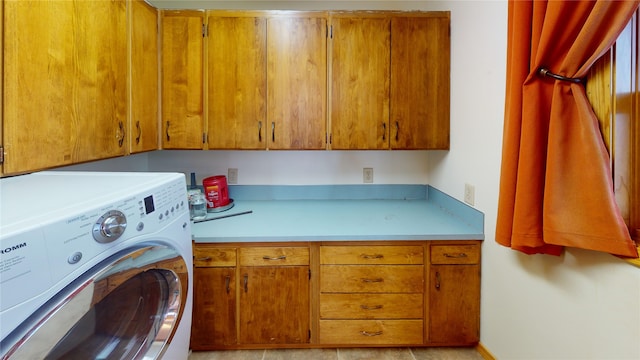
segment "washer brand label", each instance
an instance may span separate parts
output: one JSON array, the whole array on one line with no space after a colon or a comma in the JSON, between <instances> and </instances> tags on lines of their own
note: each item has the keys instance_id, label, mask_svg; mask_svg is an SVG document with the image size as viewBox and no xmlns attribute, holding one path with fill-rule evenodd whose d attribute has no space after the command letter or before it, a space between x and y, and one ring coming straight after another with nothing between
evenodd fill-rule
<instances>
[{"instance_id":1,"label":"washer brand label","mask_svg":"<svg viewBox=\"0 0 640 360\"><path fill-rule=\"evenodd\" d=\"M5 248L6 249L0 249L0 254L7 254L11 252L27 246L27 243L25 242L21 244L20 244Z\"/></svg>"}]
</instances>

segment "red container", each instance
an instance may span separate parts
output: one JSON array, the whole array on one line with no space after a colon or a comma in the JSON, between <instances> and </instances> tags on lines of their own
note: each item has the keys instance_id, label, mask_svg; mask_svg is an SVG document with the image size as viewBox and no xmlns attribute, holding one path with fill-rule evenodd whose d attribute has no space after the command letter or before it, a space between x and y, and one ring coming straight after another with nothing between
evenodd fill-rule
<instances>
[{"instance_id":1,"label":"red container","mask_svg":"<svg viewBox=\"0 0 640 360\"><path fill-rule=\"evenodd\" d=\"M220 207L228 205L230 201L229 199L227 182L226 180L226 176L222 175L218 175L203 179L204 194L206 198L207 204L207 209L211 209Z\"/></svg>"}]
</instances>

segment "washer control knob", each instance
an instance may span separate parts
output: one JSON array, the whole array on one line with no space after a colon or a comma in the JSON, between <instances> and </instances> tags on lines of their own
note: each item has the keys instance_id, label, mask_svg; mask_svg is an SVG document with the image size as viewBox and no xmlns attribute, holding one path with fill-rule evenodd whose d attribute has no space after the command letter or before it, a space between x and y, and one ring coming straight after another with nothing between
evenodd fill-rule
<instances>
[{"instance_id":1,"label":"washer control knob","mask_svg":"<svg viewBox=\"0 0 640 360\"><path fill-rule=\"evenodd\" d=\"M109 243L118 239L124 232L127 226L127 222L125 214L117 210L111 210L100 217L93 226L92 232L95 240L100 243Z\"/></svg>"}]
</instances>

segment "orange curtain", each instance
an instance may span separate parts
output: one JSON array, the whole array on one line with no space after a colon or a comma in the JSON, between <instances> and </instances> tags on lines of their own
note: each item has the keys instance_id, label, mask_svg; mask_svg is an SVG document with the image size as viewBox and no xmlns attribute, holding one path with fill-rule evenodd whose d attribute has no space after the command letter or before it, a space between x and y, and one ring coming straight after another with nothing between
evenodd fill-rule
<instances>
[{"instance_id":1,"label":"orange curtain","mask_svg":"<svg viewBox=\"0 0 640 360\"><path fill-rule=\"evenodd\" d=\"M508 0L508 41L506 98L503 149L496 237L498 243L529 254L538 253L560 255L565 246L594 250L630 257L638 257L635 245L615 203L609 157L599 129L597 119L587 99L584 84L580 82L594 62L611 47L638 7L638 1L578 1L564 0L538 1ZM540 74L540 68L575 81L559 80Z\"/></svg>"}]
</instances>

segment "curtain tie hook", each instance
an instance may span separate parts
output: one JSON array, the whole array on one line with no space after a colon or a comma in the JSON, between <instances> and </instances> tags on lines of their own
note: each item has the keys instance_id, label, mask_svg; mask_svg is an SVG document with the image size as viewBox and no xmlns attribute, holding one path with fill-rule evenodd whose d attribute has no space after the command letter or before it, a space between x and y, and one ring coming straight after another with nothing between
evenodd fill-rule
<instances>
[{"instance_id":1,"label":"curtain tie hook","mask_svg":"<svg viewBox=\"0 0 640 360\"><path fill-rule=\"evenodd\" d=\"M583 83L585 81L581 78L573 78L567 77L553 73L546 68L539 68L538 70L538 74L543 77L548 77L556 80L569 82L579 84Z\"/></svg>"}]
</instances>

